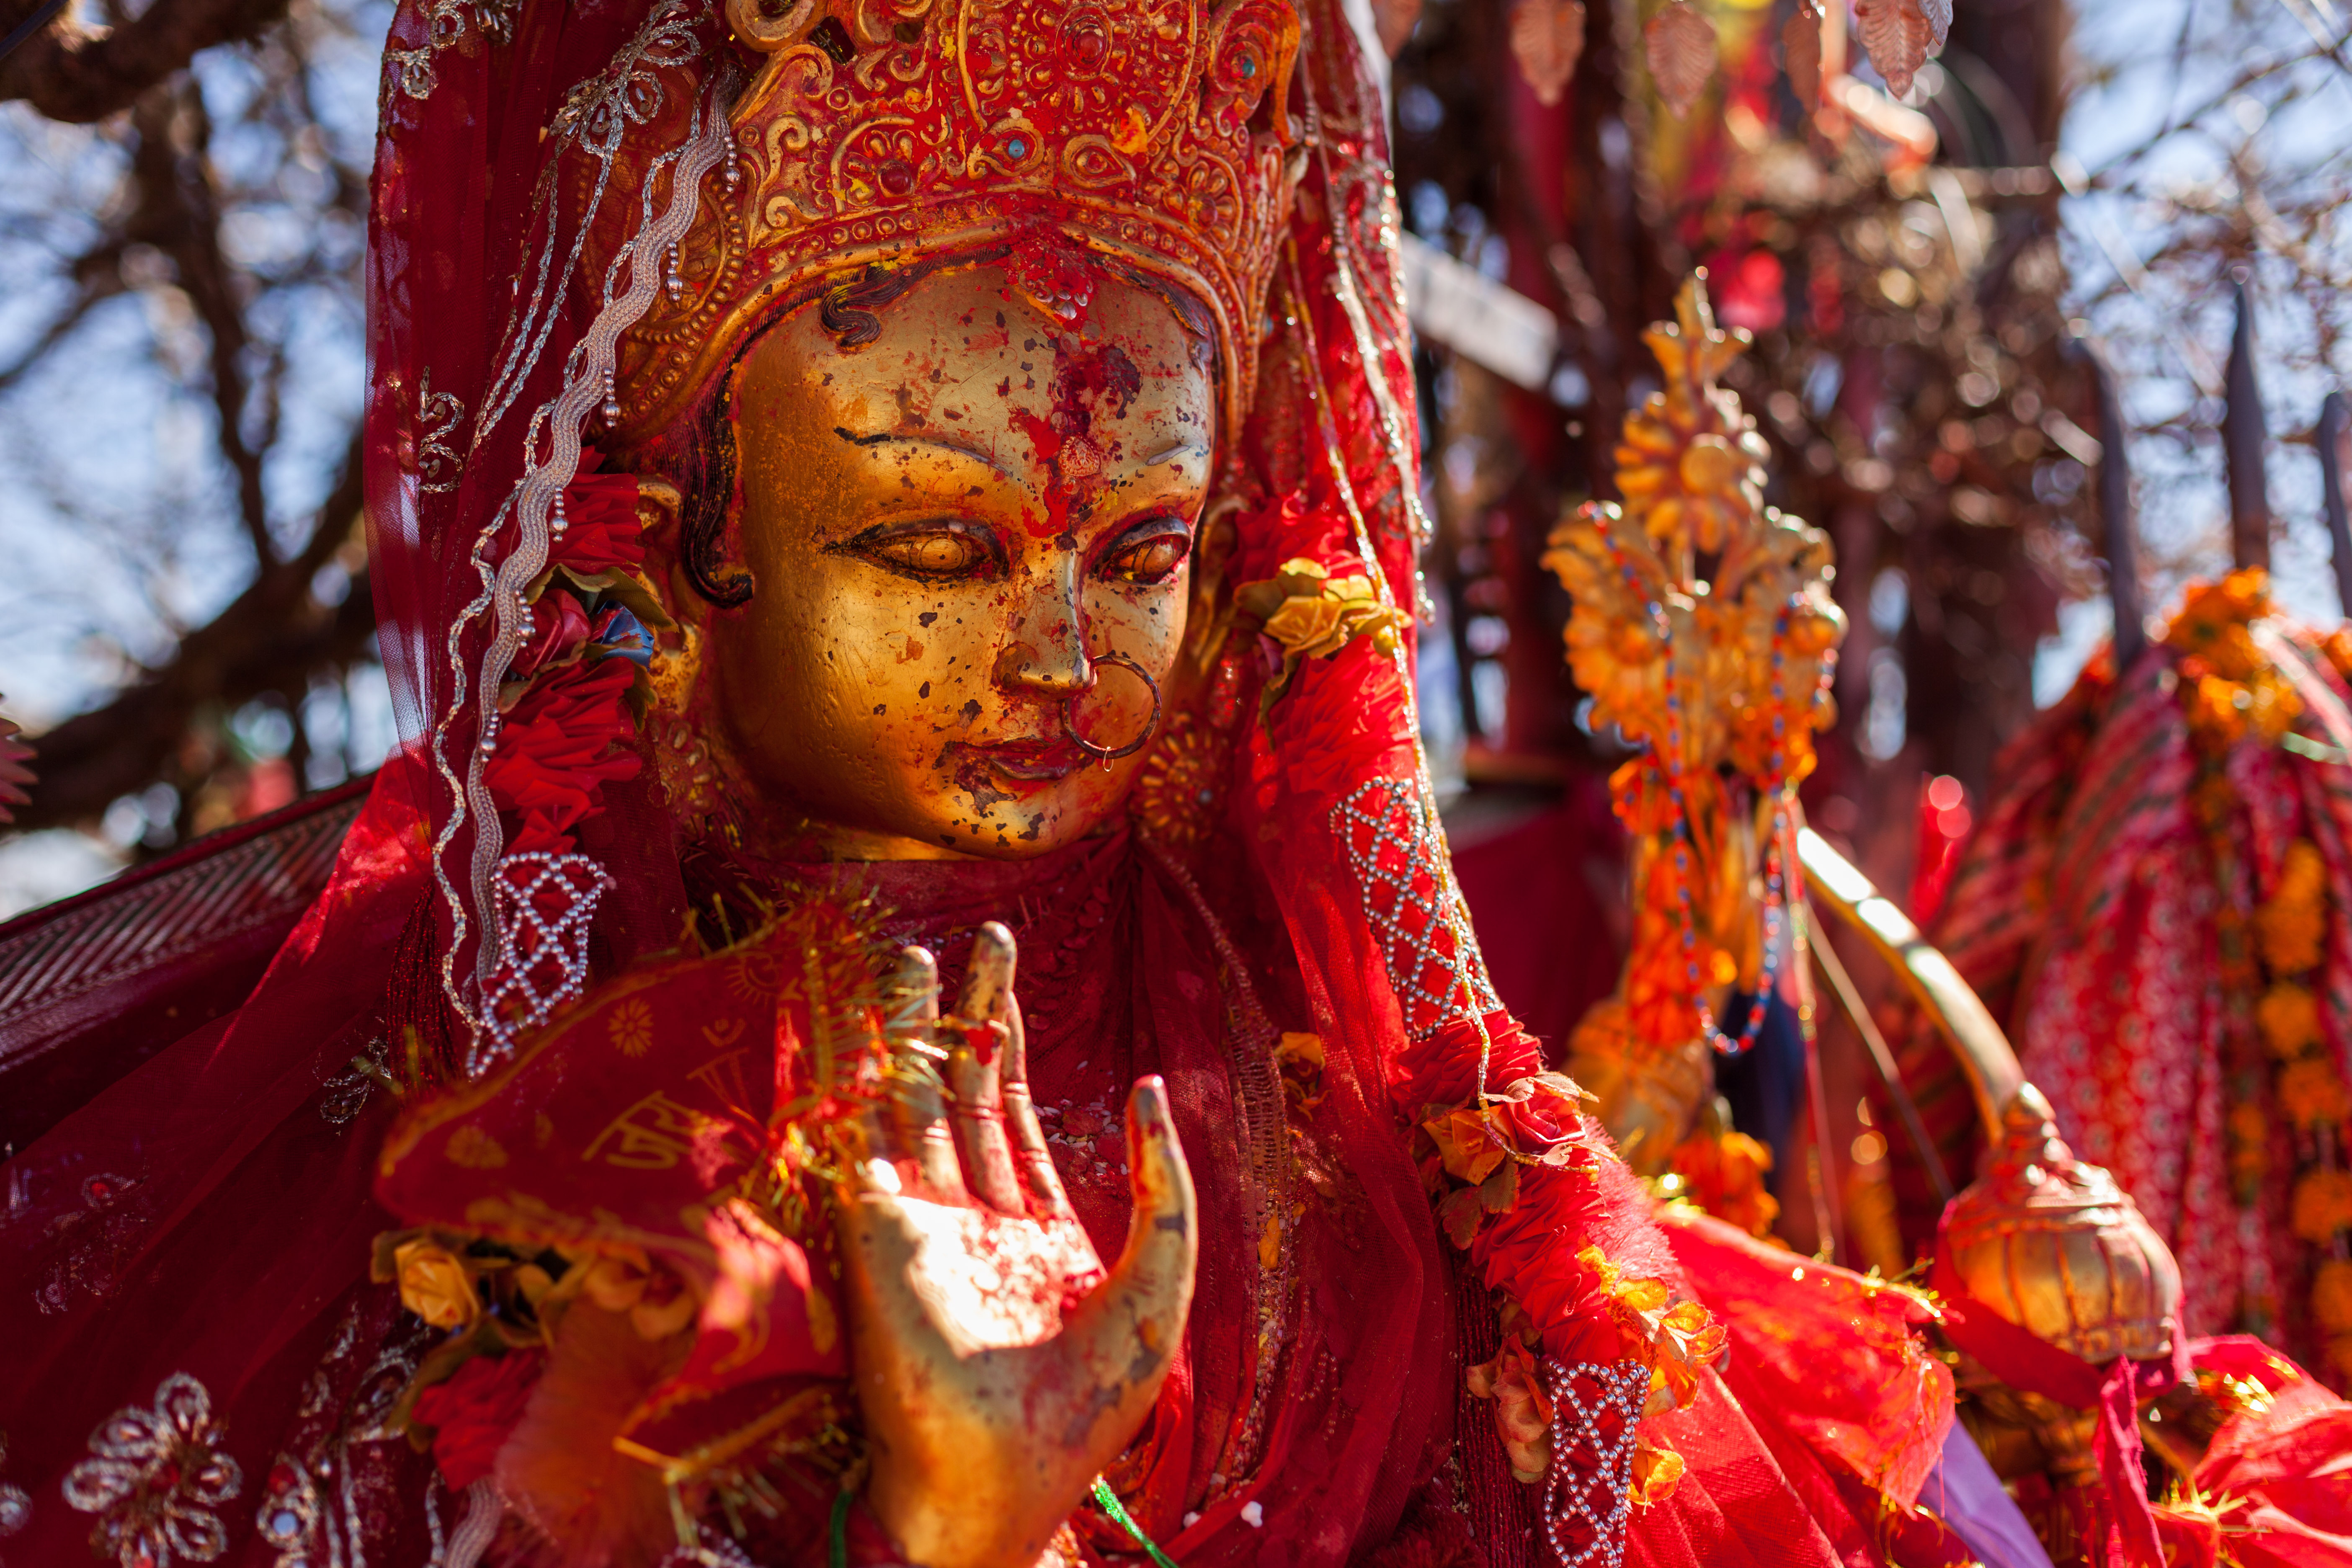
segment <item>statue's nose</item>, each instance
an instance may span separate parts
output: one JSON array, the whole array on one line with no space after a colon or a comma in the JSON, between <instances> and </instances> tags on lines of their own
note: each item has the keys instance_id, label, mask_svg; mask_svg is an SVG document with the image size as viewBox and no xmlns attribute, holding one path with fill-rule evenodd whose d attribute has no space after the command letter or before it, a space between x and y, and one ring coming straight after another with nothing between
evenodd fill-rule
<instances>
[{"instance_id":1,"label":"statue's nose","mask_svg":"<svg viewBox=\"0 0 2352 1568\"><path fill-rule=\"evenodd\" d=\"M1075 553L1053 574L1050 583L1039 583L1029 605L997 658L994 674L1000 687L1058 700L1083 693L1094 684L1096 673L1087 652L1080 593L1081 573Z\"/></svg>"},{"instance_id":2,"label":"statue's nose","mask_svg":"<svg viewBox=\"0 0 2352 1568\"><path fill-rule=\"evenodd\" d=\"M1007 644L997 659L995 673L998 683L1008 689L1025 690L1056 700L1082 693L1094 684L1094 670L1073 627L1072 635L1042 638L1018 637Z\"/></svg>"}]
</instances>

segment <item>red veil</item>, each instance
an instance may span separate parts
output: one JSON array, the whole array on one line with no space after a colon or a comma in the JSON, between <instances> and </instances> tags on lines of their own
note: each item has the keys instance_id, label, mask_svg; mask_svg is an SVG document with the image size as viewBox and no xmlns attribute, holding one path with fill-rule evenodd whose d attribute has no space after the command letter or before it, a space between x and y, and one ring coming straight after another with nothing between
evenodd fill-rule
<instances>
[{"instance_id":1,"label":"red veil","mask_svg":"<svg viewBox=\"0 0 2352 1568\"><path fill-rule=\"evenodd\" d=\"M589 577L637 560L628 477L601 475L581 441L614 398L615 338L649 307L696 204L734 185L723 108L750 63L709 0L403 0L386 49L370 253L369 539L382 640L404 738L345 842L333 877L243 1007L163 1050L9 1162L0 1237L0 1331L9 1347L0 1474L0 1551L65 1562L89 1538L119 1561L474 1561L487 1515L383 1425L437 1337L369 1278L371 1237L395 1226L372 1187L394 1117L498 1066L535 1026L677 943L686 909L678 843L626 701L625 629L538 626L517 589L555 563ZM1187 1558L1309 1564L1367 1559L1395 1535L1415 1488L1444 1474L1491 1562L1532 1560L1533 1491L1508 1479L1488 1411L1461 1391L1464 1367L1498 1355L1497 1303L1509 1302L1545 1372L1517 1389L1554 1428L1556 1548L1579 1561L1612 1559L1634 1470L1633 1426L1655 1386L1691 1473L1634 1531L1641 1561L1816 1562L1872 1556L1822 1465L1754 1430L1709 1369L1721 1336L1646 1281L1676 1278L1674 1260L1604 1138L1493 996L1452 883L1416 732L1409 629L1388 649L1368 637L1307 665L1264 725L1254 721L1269 662L1240 638L1166 729L1146 794L1174 777L1213 805L1205 855L1162 857L1152 885L1187 931L1239 931L1237 951L1207 940L1192 961L1215 973L1246 968L1322 1045L1318 1129L1357 1194L1352 1248L1317 1258L1301 1297L1345 1354L1293 1357L1282 1375L1329 1419L1285 1436L1297 1480L1188 1523L1182 1476L1132 1495L1145 1525ZM1268 581L1296 560L1370 576L1382 605L1417 602L1418 442L1379 104L1336 0L1307 0L1290 93L1289 204L1262 322L1239 322L1255 385L1211 515L1234 520L1229 583ZM1948 1389L1902 1457L1847 1467L1906 1504L1948 1418ZM835 6L866 39L908 38L934 0L861 0ZM588 636L602 653L485 709L554 635ZM1186 1146L1213 1163L1246 1107L1179 1099Z\"/></svg>"}]
</instances>

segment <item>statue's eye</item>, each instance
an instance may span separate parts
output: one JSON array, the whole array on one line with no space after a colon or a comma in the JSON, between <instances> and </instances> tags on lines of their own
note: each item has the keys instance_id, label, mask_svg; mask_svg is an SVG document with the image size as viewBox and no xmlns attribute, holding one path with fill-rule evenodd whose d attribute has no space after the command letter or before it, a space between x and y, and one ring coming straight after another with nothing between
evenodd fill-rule
<instances>
[{"instance_id":1,"label":"statue's eye","mask_svg":"<svg viewBox=\"0 0 2352 1568\"><path fill-rule=\"evenodd\" d=\"M1163 531L1150 532L1119 544L1104 560L1102 570L1104 576L1141 585L1157 585L1171 577L1188 555L1191 541L1188 534L1173 527L1165 527Z\"/></svg>"},{"instance_id":2,"label":"statue's eye","mask_svg":"<svg viewBox=\"0 0 2352 1568\"><path fill-rule=\"evenodd\" d=\"M929 523L920 525L873 531L855 542L857 552L882 566L925 578L956 577L978 574L997 564L997 552L992 537L983 531L950 523Z\"/></svg>"}]
</instances>

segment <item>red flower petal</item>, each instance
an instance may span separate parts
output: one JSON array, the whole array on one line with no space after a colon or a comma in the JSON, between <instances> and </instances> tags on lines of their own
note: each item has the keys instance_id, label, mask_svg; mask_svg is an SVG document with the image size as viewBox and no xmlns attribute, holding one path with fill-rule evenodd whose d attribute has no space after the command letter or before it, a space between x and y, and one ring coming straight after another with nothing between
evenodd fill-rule
<instances>
[{"instance_id":1,"label":"red flower petal","mask_svg":"<svg viewBox=\"0 0 2352 1568\"><path fill-rule=\"evenodd\" d=\"M474 1356L446 1381L424 1390L417 1397L413 1419L417 1426L435 1429L433 1453L446 1489L459 1493L491 1472L497 1454L518 1422L543 1368L544 1357L532 1352L512 1352L497 1356Z\"/></svg>"}]
</instances>

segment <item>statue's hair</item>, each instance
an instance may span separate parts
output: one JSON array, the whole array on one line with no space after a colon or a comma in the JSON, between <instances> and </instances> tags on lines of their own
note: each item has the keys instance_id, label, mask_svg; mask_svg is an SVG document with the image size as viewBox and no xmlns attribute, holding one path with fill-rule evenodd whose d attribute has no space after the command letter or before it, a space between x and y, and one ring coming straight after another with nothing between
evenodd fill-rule
<instances>
[{"instance_id":1,"label":"statue's hair","mask_svg":"<svg viewBox=\"0 0 2352 1568\"><path fill-rule=\"evenodd\" d=\"M821 297L820 323L844 353L866 346L880 337L881 322L877 312L951 260L975 265L1002 257L1005 251L1001 247L986 255L971 257L930 256L897 269L871 264L859 274L825 289Z\"/></svg>"}]
</instances>

